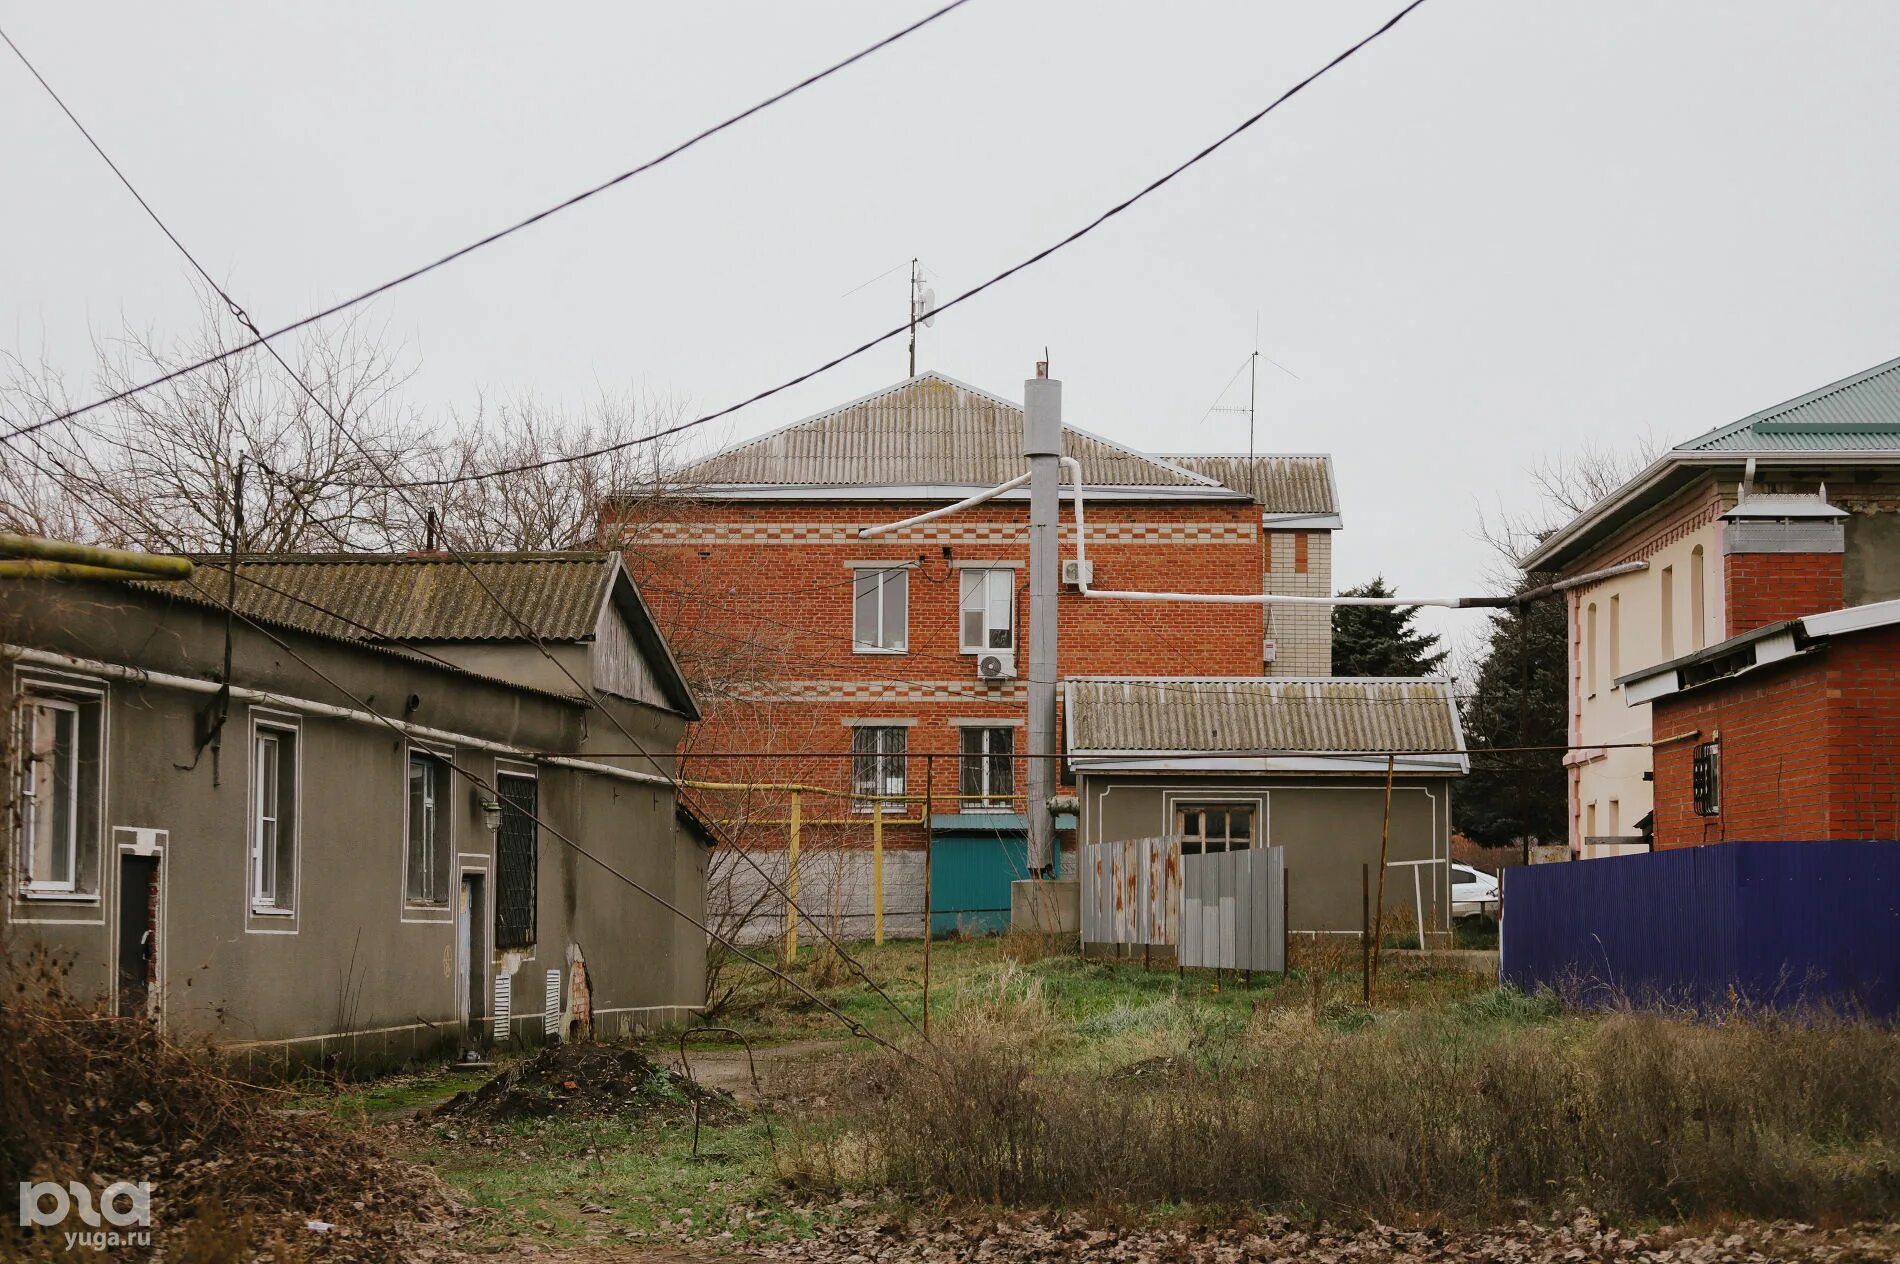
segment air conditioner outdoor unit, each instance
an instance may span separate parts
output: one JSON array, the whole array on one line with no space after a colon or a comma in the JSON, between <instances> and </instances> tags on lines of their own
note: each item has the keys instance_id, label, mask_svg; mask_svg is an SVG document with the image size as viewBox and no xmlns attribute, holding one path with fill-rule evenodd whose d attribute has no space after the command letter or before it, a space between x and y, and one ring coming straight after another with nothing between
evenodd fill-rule
<instances>
[{"instance_id":1,"label":"air conditioner outdoor unit","mask_svg":"<svg viewBox=\"0 0 1900 1264\"><path fill-rule=\"evenodd\" d=\"M1066 585L1077 586L1084 582L1092 584L1094 580L1093 562L1068 559L1061 562L1061 582Z\"/></svg>"},{"instance_id":2,"label":"air conditioner outdoor unit","mask_svg":"<svg viewBox=\"0 0 1900 1264\"><path fill-rule=\"evenodd\" d=\"M977 662L977 674L980 679L987 681L1012 679L1017 676L1013 653L1000 651L980 653Z\"/></svg>"}]
</instances>

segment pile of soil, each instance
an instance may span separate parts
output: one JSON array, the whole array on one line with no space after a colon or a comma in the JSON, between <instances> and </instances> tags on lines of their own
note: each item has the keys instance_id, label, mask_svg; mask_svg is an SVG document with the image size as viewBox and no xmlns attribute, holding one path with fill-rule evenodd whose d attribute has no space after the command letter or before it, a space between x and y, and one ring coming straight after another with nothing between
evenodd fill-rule
<instances>
[{"instance_id":1,"label":"pile of soil","mask_svg":"<svg viewBox=\"0 0 1900 1264\"><path fill-rule=\"evenodd\" d=\"M11 1199L15 1180L89 1184L94 1201L113 1182L150 1182L152 1251L208 1264L261 1258L383 1262L439 1238L457 1213L449 1194L432 1173L392 1157L375 1139L314 1112L287 1109L287 1090L239 1082L209 1045L174 1040L143 1019L120 1018L67 994L59 971L46 963L8 954L0 944L0 1166ZM0 1259L70 1258L58 1227L21 1226L10 1205L0 1220ZM119 1252L133 1258L147 1252L137 1247Z\"/></svg>"},{"instance_id":2,"label":"pile of soil","mask_svg":"<svg viewBox=\"0 0 1900 1264\"><path fill-rule=\"evenodd\" d=\"M588 1043L547 1045L533 1058L503 1071L478 1088L460 1093L436 1109L435 1115L497 1123L524 1119L623 1116L690 1118L697 1102L701 1124L731 1123L744 1115L729 1093L705 1087L631 1049Z\"/></svg>"}]
</instances>

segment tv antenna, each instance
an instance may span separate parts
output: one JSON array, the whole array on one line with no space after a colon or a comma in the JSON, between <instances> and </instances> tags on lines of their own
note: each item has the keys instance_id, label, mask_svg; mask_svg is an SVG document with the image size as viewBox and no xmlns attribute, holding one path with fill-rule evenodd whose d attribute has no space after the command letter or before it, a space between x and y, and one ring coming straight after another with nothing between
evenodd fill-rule
<instances>
[{"instance_id":1,"label":"tv antenna","mask_svg":"<svg viewBox=\"0 0 1900 1264\"><path fill-rule=\"evenodd\" d=\"M1223 388L1219 396L1203 415L1203 419L1215 413L1246 413L1248 418L1248 439L1247 454L1250 460L1256 453L1257 371L1259 362L1263 360L1295 380L1301 380L1299 376L1259 350L1259 318L1257 314L1253 350ZM1220 402L1243 370L1249 375L1248 402L1244 409L1237 406L1224 406Z\"/></svg>"},{"instance_id":2,"label":"tv antenna","mask_svg":"<svg viewBox=\"0 0 1900 1264\"><path fill-rule=\"evenodd\" d=\"M934 290L924 285L918 258L913 258L911 265L909 320L909 376L915 377L917 373L917 329L920 324L927 328L935 323L935 297Z\"/></svg>"}]
</instances>

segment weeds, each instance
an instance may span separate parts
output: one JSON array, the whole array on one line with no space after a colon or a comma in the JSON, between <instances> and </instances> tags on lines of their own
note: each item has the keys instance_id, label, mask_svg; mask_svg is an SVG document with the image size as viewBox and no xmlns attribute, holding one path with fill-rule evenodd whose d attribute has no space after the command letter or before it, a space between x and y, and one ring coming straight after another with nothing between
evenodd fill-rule
<instances>
[{"instance_id":1,"label":"weeds","mask_svg":"<svg viewBox=\"0 0 1900 1264\"><path fill-rule=\"evenodd\" d=\"M937 1060L923 1069L891 1065L888 1094L867 1106L851 1131L806 1144L846 1145L875 1178L915 1192L1002 1203L1074 1205L1189 1203L1265 1206L1308 1213L1396 1218L1472 1218L1583 1204L1620 1215L1886 1216L1900 1206L1900 1044L1893 1033L1852 1023L1764 1021L1705 1026L1658 1015L1617 1014L1599 1021L1557 1021L1551 1002L1500 991L1442 1012L1364 1016L1350 1033L1315 1021L1305 1006L1264 1007L1215 1062L1188 1057L1159 1075L1108 1078L1046 1072L1001 1014L946 1023ZM1117 1009L1098 1021L1109 1030L1128 1022ZM1026 1029L1047 1029L1031 1014Z\"/></svg>"}]
</instances>

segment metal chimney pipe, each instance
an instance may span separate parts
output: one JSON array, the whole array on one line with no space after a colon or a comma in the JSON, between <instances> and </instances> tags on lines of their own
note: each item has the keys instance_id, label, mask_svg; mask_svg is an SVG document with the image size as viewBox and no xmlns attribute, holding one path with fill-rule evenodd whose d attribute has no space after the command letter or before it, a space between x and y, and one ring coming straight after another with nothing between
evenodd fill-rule
<instances>
[{"instance_id":1,"label":"metal chimney pipe","mask_svg":"<svg viewBox=\"0 0 1900 1264\"><path fill-rule=\"evenodd\" d=\"M1024 454L1030 465L1028 684L1026 806L1028 822L1027 867L1031 877L1045 877L1053 872L1055 852L1053 819L1048 804L1056 789L1056 716L1056 689L1058 665L1057 609L1059 586L1059 494L1061 445L1061 381L1047 377L1046 361L1038 364L1038 376L1024 381Z\"/></svg>"}]
</instances>

